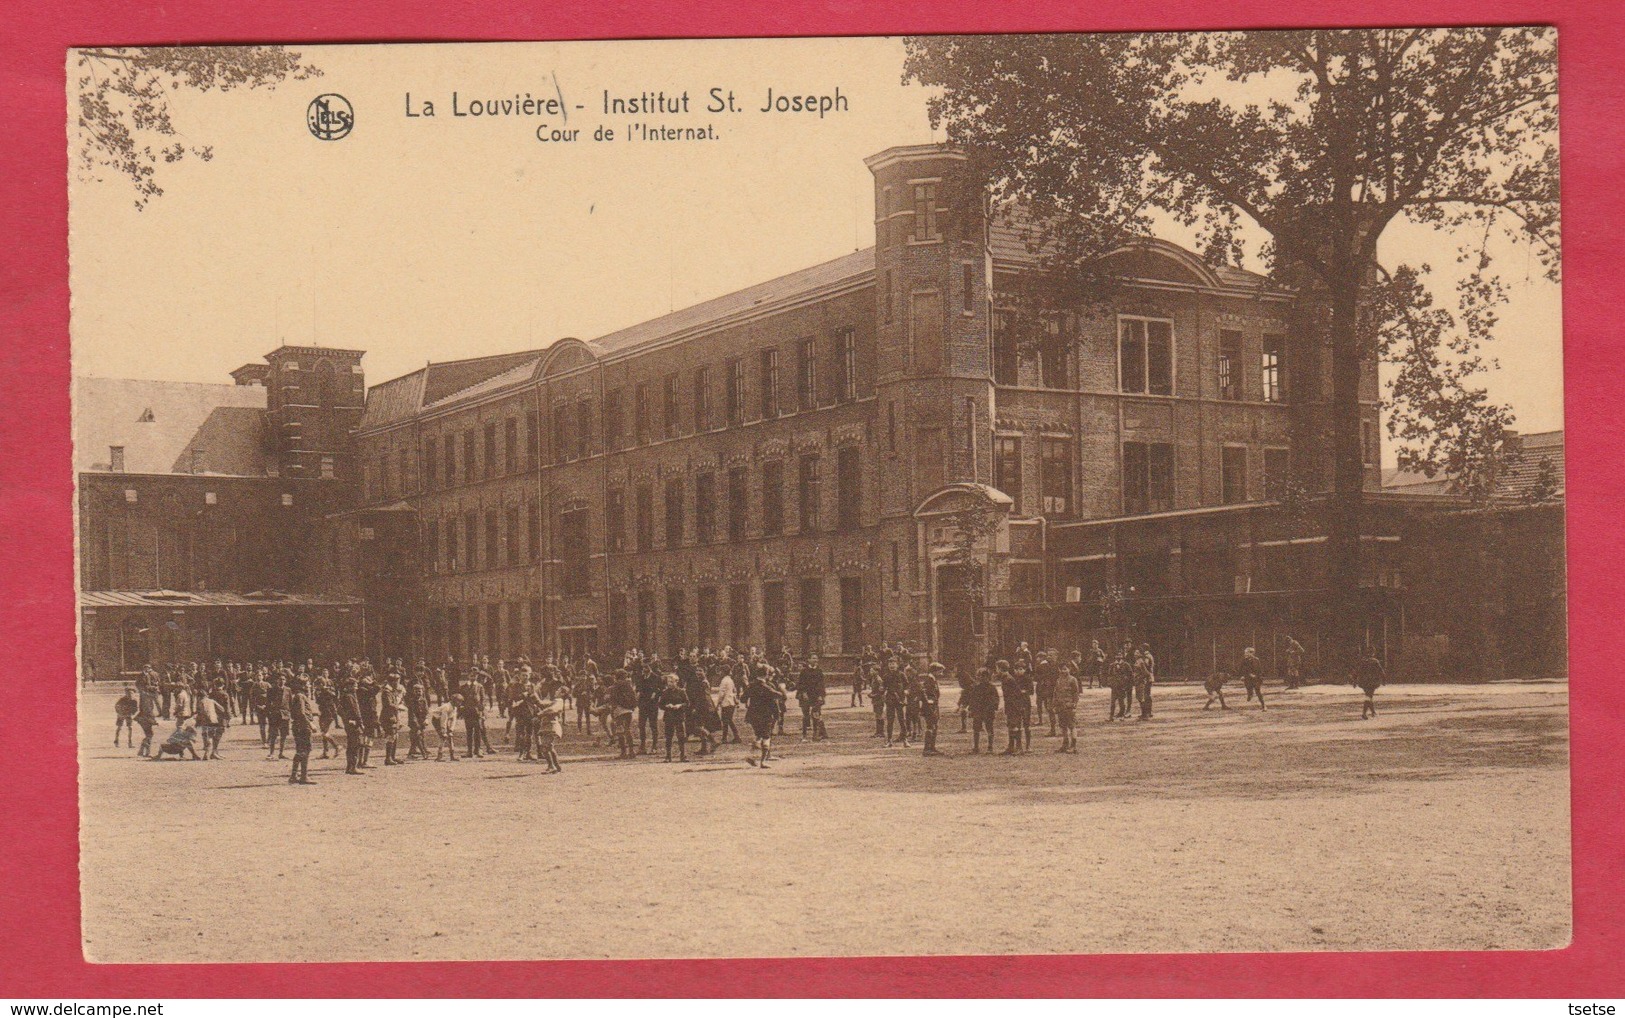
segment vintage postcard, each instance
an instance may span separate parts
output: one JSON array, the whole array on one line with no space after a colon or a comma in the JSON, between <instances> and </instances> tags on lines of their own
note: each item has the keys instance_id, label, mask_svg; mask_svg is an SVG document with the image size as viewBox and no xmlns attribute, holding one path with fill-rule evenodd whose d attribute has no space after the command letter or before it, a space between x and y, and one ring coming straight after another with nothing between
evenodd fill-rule
<instances>
[{"instance_id":1,"label":"vintage postcard","mask_svg":"<svg viewBox=\"0 0 1625 1018\"><path fill-rule=\"evenodd\" d=\"M84 955L102 963L1545 949L1569 943L1571 924L1556 32L1506 27L1178 34L74 49L67 53Z\"/></svg>"}]
</instances>

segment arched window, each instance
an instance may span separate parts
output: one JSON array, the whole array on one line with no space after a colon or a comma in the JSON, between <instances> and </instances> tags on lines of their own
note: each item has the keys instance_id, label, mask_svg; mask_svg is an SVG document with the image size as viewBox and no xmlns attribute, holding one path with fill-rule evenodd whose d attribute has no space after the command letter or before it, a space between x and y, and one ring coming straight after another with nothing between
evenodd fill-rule
<instances>
[{"instance_id":1,"label":"arched window","mask_svg":"<svg viewBox=\"0 0 1625 1018\"><path fill-rule=\"evenodd\" d=\"M334 405L337 395L337 390L334 364L326 358L317 361L314 370L313 390L311 397L313 404L323 407L330 407Z\"/></svg>"}]
</instances>

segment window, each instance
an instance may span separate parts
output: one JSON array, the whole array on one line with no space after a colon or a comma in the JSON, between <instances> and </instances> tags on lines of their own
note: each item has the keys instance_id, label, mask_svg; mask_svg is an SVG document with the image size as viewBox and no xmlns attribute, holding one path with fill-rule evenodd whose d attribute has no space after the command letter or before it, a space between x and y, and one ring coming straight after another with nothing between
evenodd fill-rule
<instances>
[{"instance_id":1,"label":"window","mask_svg":"<svg viewBox=\"0 0 1625 1018\"><path fill-rule=\"evenodd\" d=\"M726 364L725 387L725 408L727 424L731 426L738 426L743 421L744 379L744 369L743 358L736 357L728 360Z\"/></svg>"},{"instance_id":2,"label":"window","mask_svg":"<svg viewBox=\"0 0 1625 1018\"><path fill-rule=\"evenodd\" d=\"M638 552L647 552L653 548L653 494L652 485L646 483L638 486L635 493L636 533L636 547Z\"/></svg>"},{"instance_id":3,"label":"window","mask_svg":"<svg viewBox=\"0 0 1625 1018\"><path fill-rule=\"evenodd\" d=\"M731 586L729 592L729 618L730 642L735 649L743 651L749 641L751 629L751 616L750 589L747 584L740 583Z\"/></svg>"},{"instance_id":4,"label":"window","mask_svg":"<svg viewBox=\"0 0 1625 1018\"><path fill-rule=\"evenodd\" d=\"M679 386L679 380L676 374L668 375L664 382L664 409L663 424L664 434L667 439L676 438L680 431L680 409L678 392Z\"/></svg>"},{"instance_id":5,"label":"window","mask_svg":"<svg viewBox=\"0 0 1625 1018\"><path fill-rule=\"evenodd\" d=\"M622 444L624 420L622 406L622 389L617 388L606 391L603 406L603 433L606 451L618 450Z\"/></svg>"},{"instance_id":6,"label":"window","mask_svg":"<svg viewBox=\"0 0 1625 1018\"><path fill-rule=\"evenodd\" d=\"M861 525L862 485L860 449L856 446L844 446L837 451L836 475L837 497L837 527L843 531L856 529Z\"/></svg>"},{"instance_id":7,"label":"window","mask_svg":"<svg viewBox=\"0 0 1625 1018\"><path fill-rule=\"evenodd\" d=\"M841 577L839 582L841 633L841 648L843 653L852 654L861 652L863 644L863 629L862 581L860 577Z\"/></svg>"},{"instance_id":8,"label":"window","mask_svg":"<svg viewBox=\"0 0 1625 1018\"><path fill-rule=\"evenodd\" d=\"M709 425L710 411L710 390L708 369L704 367L695 369L694 382L694 427L696 432L706 431Z\"/></svg>"},{"instance_id":9,"label":"window","mask_svg":"<svg viewBox=\"0 0 1625 1018\"><path fill-rule=\"evenodd\" d=\"M488 569L499 568L502 564L499 530L499 520L497 510L486 510L484 521L485 536L484 559L484 566Z\"/></svg>"},{"instance_id":10,"label":"window","mask_svg":"<svg viewBox=\"0 0 1625 1018\"><path fill-rule=\"evenodd\" d=\"M633 410L635 440L636 444L640 446L648 444L650 440L650 421L652 414L648 399L648 387L646 383L639 383L635 390L635 404Z\"/></svg>"},{"instance_id":11,"label":"window","mask_svg":"<svg viewBox=\"0 0 1625 1018\"><path fill-rule=\"evenodd\" d=\"M897 540L892 540L890 544L890 563L891 585L893 591L901 590L900 581L901 559L900 544Z\"/></svg>"},{"instance_id":12,"label":"window","mask_svg":"<svg viewBox=\"0 0 1625 1018\"><path fill-rule=\"evenodd\" d=\"M772 419L777 417L779 413L777 396L778 384L778 349L768 348L760 351L760 411L762 419Z\"/></svg>"},{"instance_id":13,"label":"window","mask_svg":"<svg viewBox=\"0 0 1625 1018\"><path fill-rule=\"evenodd\" d=\"M336 458L332 455L323 455L320 460L319 475L322 479L332 479L336 477ZM428 460L432 467L433 460Z\"/></svg>"},{"instance_id":14,"label":"window","mask_svg":"<svg viewBox=\"0 0 1625 1018\"><path fill-rule=\"evenodd\" d=\"M555 542L556 556L560 563L561 573L559 586L566 596L582 596L591 592L590 569L591 551L588 532L588 509L576 508L559 514Z\"/></svg>"},{"instance_id":15,"label":"window","mask_svg":"<svg viewBox=\"0 0 1625 1018\"><path fill-rule=\"evenodd\" d=\"M762 464L762 524L764 536L777 536L783 532L784 524L784 474L782 461L772 460Z\"/></svg>"},{"instance_id":16,"label":"window","mask_svg":"<svg viewBox=\"0 0 1625 1018\"><path fill-rule=\"evenodd\" d=\"M671 587L666 592L667 634L668 654L673 660L685 646L685 617L684 590L679 587Z\"/></svg>"},{"instance_id":17,"label":"window","mask_svg":"<svg viewBox=\"0 0 1625 1018\"><path fill-rule=\"evenodd\" d=\"M565 418L566 410L564 403L559 402L554 405L551 423L553 452L553 463L561 463L566 460L568 451L566 439L567 423Z\"/></svg>"},{"instance_id":18,"label":"window","mask_svg":"<svg viewBox=\"0 0 1625 1018\"><path fill-rule=\"evenodd\" d=\"M993 318L992 340L993 344L993 366L994 384L1012 386L1018 383L1019 355L1018 338L1012 313L1005 311L996 311Z\"/></svg>"},{"instance_id":19,"label":"window","mask_svg":"<svg viewBox=\"0 0 1625 1018\"><path fill-rule=\"evenodd\" d=\"M1172 366L1172 325L1170 321L1123 317L1119 323L1120 342L1119 351L1120 391L1158 395L1171 395L1173 391Z\"/></svg>"},{"instance_id":20,"label":"window","mask_svg":"<svg viewBox=\"0 0 1625 1018\"><path fill-rule=\"evenodd\" d=\"M1276 500L1285 497L1290 479L1290 451L1285 448L1265 448L1264 453L1263 478L1265 499Z\"/></svg>"},{"instance_id":21,"label":"window","mask_svg":"<svg viewBox=\"0 0 1625 1018\"><path fill-rule=\"evenodd\" d=\"M767 582L762 585L763 621L766 650L771 653L785 647L786 603L784 584L780 582Z\"/></svg>"},{"instance_id":22,"label":"window","mask_svg":"<svg viewBox=\"0 0 1625 1018\"><path fill-rule=\"evenodd\" d=\"M497 441L497 428L495 422L484 425L483 430L483 447L484 477L488 479L495 476L498 462Z\"/></svg>"},{"instance_id":23,"label":"window","mask_svg":"<svg viewBox=\"0 0 1625 1018\"><path fill-rule=\"evenodd\" d=\"M974 310L974 303L975 267L970 263L963 263L962 268L962 311L969 312Z\"/></svg>"},{"instance_id":24,"label":"window","mask_svg":"<svg viewBox=\"0 0 1625 1018\"><path fill-rule=\"evenodd\" d=\"M1021 498L1021 438L1014 436L999 435L994 438L994 488L1010 496L1014 503L1013 512L1020 514L1022 505Z\"/></svg>"},{"instance_id":25,"label":"window","mask_svg":"<svg viewBox=\"0 0 1625 1018\"><path fill-rule=\"evenodd\" d=\"M440 531L438 522L431 522L424 528L423 537L423 559L425 567L424 571L432 573L438 570L440 555Z\"/></svg>"},{"instance_id":26,"label":"window","mask_svg":"<svg viewBox=\"0 0 1625 1018\"><path fill-rule=\"evenodd\" d=\"M505 510L505 516L506 540L507 540L505 560L506 565L511 566L519 565L521 553L520 510L516 507Z\"/></svg>"},{"instance_id":27,"label":"window","mask_svg":"<svg viewBox=\"0 0 1625 1018\"><path fill-rule=\"evenodd\" d=\"M619 488L610 488L606 496L606 542L609 552L620 553L626 551L625 515L624 492Z\"/></svg>"},{"instance_id":28,"label":"window","mask_svg":"<svg viewBox=\"0 0 1625 1018\"><path fill-rule=\"evenodd\" d=\"M921 242L940 239L937 220L936 197L936 184L927 182L913 185L913 206L914 218L912 239Z\"/></svg>"},{"instance_id":29,"label":"window","mask_svg":"<svg viewBox=\"0 0 1625 1018\"><path fill-rule=\"evenodd\" d=\"M695 477L695 516L696 542L703 544L713 543L716 539L716 507L715 474L703 473Z\"/></svg>"},{"instance_id":30,"label":"window","mask_svg":"<svg viewBox=\"0 0 1625 1018\"><path fill-rule=\"evenodd\" d=\"M448 517L445 522L445 551L447 566L450 571L456 571L459 563L459 549L457 521L455 517Z\"/></svg>"},{"instance_id":31,"label":"window","mask_svg":"<svg viewBox=\"0 0 1625 1018\"><path fill-rule=\"evenodd\" d=\"M1222 400L1235 400L1240 398L1240 389L1238 371L1241 363L1242 333L1224 329L1220 335L1220 348L1217 361L1217 378L1218 398Z\"/></svg>"},{"instance_id":32,"label":"window","mask_svg":"<svg viewBox=\"0 0 1625 1018\"><path fill-rule=\"evenodd\" d=\"M532 410L527 413L526 422L526 445L528 468L533 471L538 470L542 462L541 451L540 415L538 410Z\"/></svg>"},{"instance_id":33,"label":"window","mask_svg":"<svg viewBox=\"0 0 1625 1018\"><path fill-rule=\"evenodd\" d=\"M665 539L667 547L677 547L683 543L685 498L684 485L682 478L672 478L667 480L665 487Z\"/></svg>"},{"instance_id":34,"label":"window","mask_svg":"<svg viewBox=\"0 0 1625 1018\"><path fill-rule=\"evenodd\" d=\"M882 321L888 323L894 321L895 314L894 297L894 270L886 269L883 275L883 287L881 295L882 309Z\"/></svg>"},{"instance_id":35,"label":"window","mask_svg":"<svg viewBox=\"0 0 1625 1018\"><path fill-rule=\"evenodd\" d=\"M1070 439L1061 437L1043 437L1040 441L1041 464L1040 485L1042 515L1053 520L1071 516L1072 466L1072 443Z\"/></svg>"},{"instance_id":36,"label":"window","mask_svg":"<svg viewBox=\"0 0 1625 1018\"><path fill-rule=\"evenodd\" d=\"M813 410L817 405L817 385L816 340L810 336L798 341L797 383L798 408L802 411Z\"/></svg>"},{"instance_id":37,"label":"window","mask_svg":"<svg viewBox=\"0 0 1625 1018\"><path fill-rule=\"evenodd\" d=\"M464 514L464 536L465 564L467 569L472 570L477 569L479 561L478 549L479 535L477 514L471 510Z\"/></svg>"},{"instance_id":38,"label":"window","mask_svg":"<svg viewBox=\"0 0 1625 1018\"><path fill-rule=\"evenodd\" d=\"M438 482L438 442L434 437L424 439L423 448L423 470L426 490L434 488Z\"/></svg>"},{"instance_id":39,"label":"window","mask_svg":"<svg viewBox=\"0 0 1625 1018\"><path fill-rule=\"evenodd\" d=\"M519 473L518 419L510 416L504 421L504 452L505 472L510 475Z\"/></svg>"},{"instance_id":40,"label":"window","mask_svg":"<svg viewBox=\"0 0 1625 1018\"><path fill-rule=\"evenodd\" d=\"M933 293L913 293L910 309L913 369L918 373L933 373L941 370L944 355L943 300L941 294Z\"/></svg>"},{"instance_id":41,"label":"window","mask_svg":"<svg viewBox=\"0 0 1625 1018\"><path fill-rule=\"evenodd\" d=\"M696 590L697 641L702 648L714 649L719 646L720 633L718 627L718 607L717 588L713 586L704 586Z\"/></svg>"},{"instance_id":42,"label":"window","mask_svg":"<svg viewBox=\"0 0 1625 1018\"><path fill-rule=\"evenodd\" d=\"M745 539L747 512L747 487L746 468L742 466L729 468L727 479L728 489L728 541L733 542L741 542Z\"/></svg>"},{"instance_id":43,"label":"window","mask_svg":"<svg viewBox=\"0 0 1625 1018\"><path fill-rule=\"evenodd\" d=\"M1285 398L1285 366L1284 337L1277 335L1265 335L1263 339L1261 351L1261 387L1262 399L1267 402L1282 402Z\"/></svg>"},{"instance_id":44,"label":"window","mask_svg":"<svg viewBox=\"0 0 1625 1018\"><path fill-rule=\"evenodd\" d=\"M615 592L610 595L606 619L607 625L609 646L619 651L628 649L626 645L627 597L624 593Z\"/></svg>"},{"instance_id":45,"label":"window","mask_svg":"<svg viewBox=\"0 0 1625 1018\"><path fill-rule=\"evenodd\" d=\"M1165 511L1173 508L1173 445L1166 443L1124 442L1123 447L1123 485L1124 513L1129 514Z\"/></svg>"},{"instance_id":46,"label":"window","mask_svg":"<svg viewBox=\"0 0 1625 1018\"><path fill-rule=\"evenodd\" d=\"M946 481L946 442L943 428L918 428L915 443L915 485L917 493L930 493L939 490Z\"/></svg>"},{"instance_id":47,"label":"window","mask_svg":"<svg viewBox=\"0 0 1625 1018\"><path fill-rule=\"evenodd\" d=\"M527 533L526 537L528 561L533 564L540 562L542 553L541 542L541 522L539 508L537 502L533 499L527 503Z\"/></svg>"},{"instance_id":48,"label":"window","mask_svg":"<svg viewBox=\"0 0 1625 1018\"><path fill-rule=\"evenodd\" d=\"M857 359L855 331L852 327L846 327L837 331L836 340L839 357L839 401L846 402L857 398Z\"/></svg>"},{"instance_id":49,"label":"window","mask_svg":"<svg viewBox=\"0 0 1625 1018\"><path fill-rule=\"evenodd\" d=\"M650 589L640 589L638 593L638 646L646 652L654 646L657 625L654 590Z\"/></svg>"},{"instance_id":50,"label":"window","mask_svg":"<svg viewBox=\"0 0 1625 1018\"><path fill-rule=\"evenodd\" d=\"M1059 316L1048 316L1043 323L1039 351L1042 385L1047 388L1059 389L1067 387L1070 346L1070 334L1064 319Z\"/></svg>"},{"instance_id":51,"label":"window","mask_svg":"<svg viewBox=\"0 0 1625 1018\"><path fill-rule=\"evenodd\" d=\"M818 454L811 453L800 456L798 478L799 528L802 533L817 532L819 525L820 481L820 458Z\"/></svg>"},{"instance_id":52,"label":"window","mask_svg":"<svg viewBox=\"0 0 1625 1018\"><path fill-rule=\"evenodd\" d=\"M1226 505L1247 501L1247 447L1238 445L1225 445L1221 453L1221 478L1222 500Z\"/></svg>"},{"instance_id":53,"label":"window","mask_svg":"<svg viewBox=\"0 0 1625 1018\"><path fill-rule=\"evenodd\" d=\"M798 589L798 599L801 617L802 653L813 653L821 651L823 632L823 580L815 577L801 580Z\"/></svg>"},{"instance_id":54,"label":"window","mask_svg":"<svg viewBox=\"0 0 1625 1018\"><path fill-rule=\"evenodd\" d=\"M583 399L577 403L576 458L586 458L592 454L592 446L594 430L594 415L592 401Z\"/></svg>"}]
</instances>

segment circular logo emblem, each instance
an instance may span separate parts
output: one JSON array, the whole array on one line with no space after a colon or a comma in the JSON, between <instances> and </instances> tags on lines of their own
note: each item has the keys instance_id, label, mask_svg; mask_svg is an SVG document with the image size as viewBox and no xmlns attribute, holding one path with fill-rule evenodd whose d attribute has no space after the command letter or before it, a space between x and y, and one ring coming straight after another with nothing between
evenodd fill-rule
<instances>
[{"instance_id":1,"label":"circular logo emblem","mask_svg":"<svg viewBox=\"0 0 1625 1018\"><path fill-rule=\"evenodd\" d=\"M347 136L354 126L354 110L346 98L335 93L318 95L307 107L307 125L313 136L320 140L327 141L339 140Z\"/></svg>"}]
</instances>

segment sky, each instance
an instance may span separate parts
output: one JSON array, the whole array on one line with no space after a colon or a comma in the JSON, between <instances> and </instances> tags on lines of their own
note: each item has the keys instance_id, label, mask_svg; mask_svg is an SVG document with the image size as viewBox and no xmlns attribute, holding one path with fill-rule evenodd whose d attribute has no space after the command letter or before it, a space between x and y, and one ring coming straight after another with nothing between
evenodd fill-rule
<instances>
[{"instance_id":1,"label":"sky","mask_svg":"<svg viewBox=\"0 0 1625 1018\"><path fill-rule=\"evenodd\" d=\"M927 123L925 89L901 83L902 41L863 38L304 47L301 51L324 75L270 89L171 93L173 116L185 142L214 148L211 162L190 158L158 168L164 193L138 212L128 180L70 179L71 330L76 374L215 382L282 343L360 348L373 385L435 361L543 347L565 336L591 338L872 244L872 189L862 158L891 146L942 140ZM1492 352L1501 366L1483 381L1493 398L1512 405L1525 432L1562 427L1560 295L1525 250L1509 246L1495 252L1512 295ZM1455 242L1428 229L1397 224L1382 239L1384 260L1432 263L1446 286L1454 269ZM322 92L343 94L355 111L355 128L341 141L319 141L306 129L305 107ZM453 92L464 113L476 98L562 98L567 116L451 116ZM689 95L688 114L604 115L604 91L619 99L660 92ZM842 95L846 108L829 113L759 112L770 88L777 95ZM625 126L636 121L715 130L715 141L627 141ZM739 112L705 112L711 88L734 93ZM579 132L574 142L539 142L537 127ZM416 113L432 101L437 115L407 117L408 93ZM592 140L600 126L617 132L614 141Z\"/></svg>"}]
</instances>

